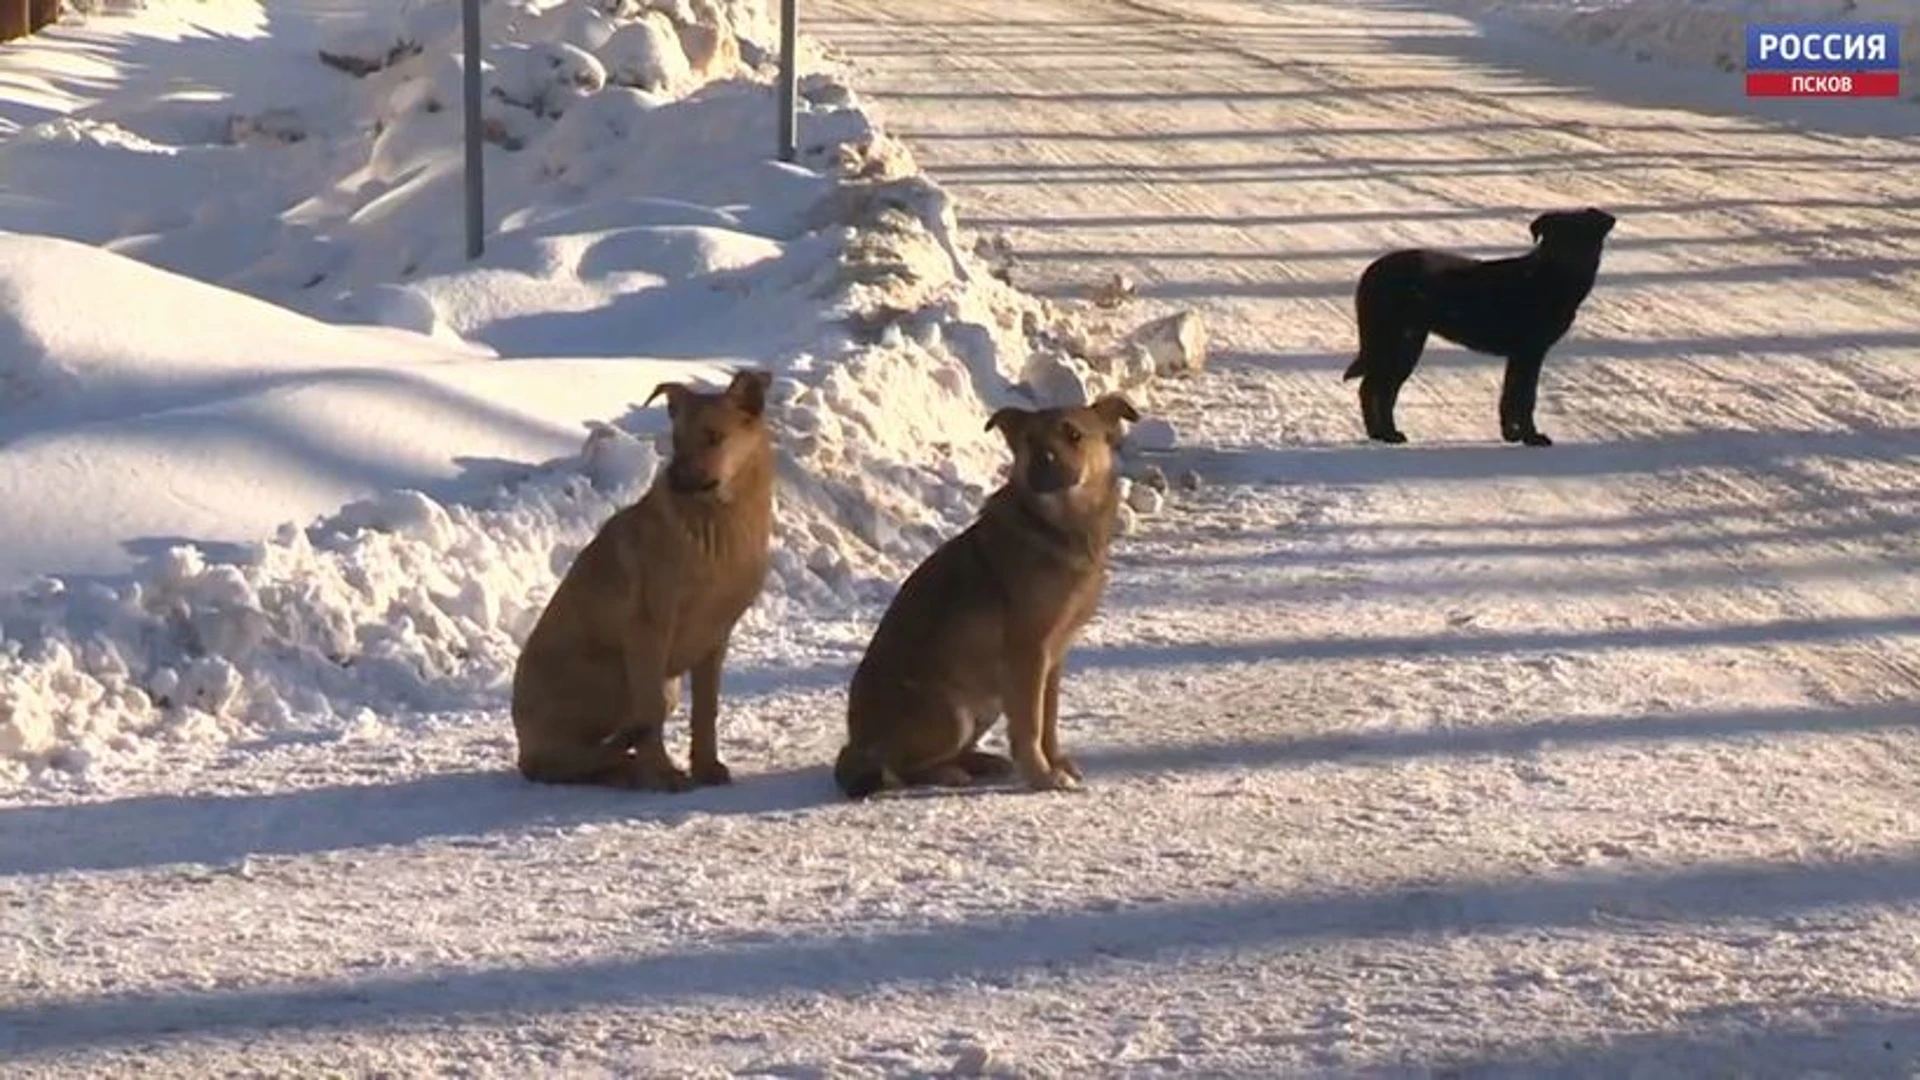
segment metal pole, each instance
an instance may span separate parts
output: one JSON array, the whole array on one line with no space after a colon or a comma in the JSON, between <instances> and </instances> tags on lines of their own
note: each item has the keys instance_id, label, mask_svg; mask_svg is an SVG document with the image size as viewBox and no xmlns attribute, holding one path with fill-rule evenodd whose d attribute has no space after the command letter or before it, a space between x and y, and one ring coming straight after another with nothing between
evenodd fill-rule
<instances>
[{"instance_id":1,"label":"metal pole","mask_svg":"<svg viewBox=\"0 0 1920 1080\"><path fill-rule=\"evenodd\" d=\"M464 104L465 164L464 170L466 251L468 259L478 258L484 252L482 83L481 78L481 29L480 0L463 0Z\"/></svg>"},{"instance_id":2,"label":"metal pole","mask_svg":"<svg viewBox=\"0 0 1920 1080\"><path fill-rule=\"evenodd\" d=\"M796 135L797 81L797 0L781 0L781 22L779 102L779 160L790 163L797 157Z\"/></svg>"}]
</instances>

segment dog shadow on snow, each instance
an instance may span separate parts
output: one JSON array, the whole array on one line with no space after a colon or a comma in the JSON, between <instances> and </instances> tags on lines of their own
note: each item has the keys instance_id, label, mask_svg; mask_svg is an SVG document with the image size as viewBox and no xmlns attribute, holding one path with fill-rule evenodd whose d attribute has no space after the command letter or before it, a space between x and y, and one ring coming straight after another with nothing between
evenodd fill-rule
<instances>
[{"instance_id":1,"label":"dog shadow on snow","mask_svg":"<svg viewBox=\"0 0 1920 1080\"><path fill-rule=\"evenodd\" d=\"M387 759L345 763L329 757L328 769L366 778L263 793L154 795L71 804L0 807L0 881L13 876L74 871L121 870L182 864L226 867L250 856L301 855L411 843L432 839L479 843L490 837L587 824L649 822L670 824L696 817L780 814L840 803L825 760L807 767L762 769L735 759L736 784L672 794L537 784L526 781L507 762L513 740L501 720L502 766L383 780ZM820 692L843 684L851 668L828 662L803 668L746 668L728 675L729 694L738 705L771 693Z\"/></svg>"},{"instance_id":2,"label":"dog shadow on snow","mask_svg":"<svg viewBox=\"0 0 1920 1080\"><path fill-rule=\"evenodd\" d=\"M0 878L43 873L132 869L181 864L227 867L249 856L288 856L406 844L433 839L479 843L533 829L567 828L584 824L650 822L669 824L693 817L770 814L814 808L838 800L827 766L765 770L740 769L735 785L674 794L532 784L511 768L431 774L394 781L370 780L256 794L200 794L145 796L90 803L0 809Z\"/></svg>"}]
</instances>

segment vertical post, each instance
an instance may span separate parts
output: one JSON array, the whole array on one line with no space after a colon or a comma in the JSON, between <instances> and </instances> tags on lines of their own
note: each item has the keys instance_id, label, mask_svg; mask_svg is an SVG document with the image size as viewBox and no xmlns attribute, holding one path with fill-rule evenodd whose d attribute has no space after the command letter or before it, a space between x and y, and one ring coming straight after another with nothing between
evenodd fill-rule
<instances>
[{"instance_id":1,"label":"vertical post","mask_svg":"<svg viewBox=\"0 0 1920 1080\"><path fill-rule=\"evenodd\" d=\"M483 251L484 243L482 82L481 77L482 46L480 0L463 0L464 104L465 164L464 171L466 254L469 259L479 258Z\"/></svg>"},{"instance_id":2,"label":"vertical post","mask_svg":"<svg viewBox=\"0 0 1920 1080\"><path fill-rule=\"evenodd\" d=\"M797 0L780 0L781 24L779 94L779 160L790 163L796 160L797 153L796 117L797 101Z\"/></svg>"}]
</instances>

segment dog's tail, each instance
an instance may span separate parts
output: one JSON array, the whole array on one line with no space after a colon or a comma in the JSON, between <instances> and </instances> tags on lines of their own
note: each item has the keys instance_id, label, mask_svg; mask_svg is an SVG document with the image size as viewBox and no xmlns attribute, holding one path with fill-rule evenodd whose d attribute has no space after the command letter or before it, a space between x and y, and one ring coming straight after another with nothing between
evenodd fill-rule
<instances>
[{"instance_id":1,"label":"dog's tail","mask_svg":"<svg viewBox=\"0 0 1920 1080\"><path fill-rule=\"evenodd\" d=\"M1346 369L1342 377L1343 382L1359 377L1364 374L1364 354L1357 356Z\"/></svg>"},{"instance_id":2,"label":"dog's tail","mask_svg":"<svg viewBox=\"0 0 1920 1080\"><path fill-rule=\"evenodd\" d=\"M850 744L841 751L834 766L834 779L839 788L852 800L862 800L882 791L900 787L900 780L871 749Z\"/></svg>"}]
</instances>

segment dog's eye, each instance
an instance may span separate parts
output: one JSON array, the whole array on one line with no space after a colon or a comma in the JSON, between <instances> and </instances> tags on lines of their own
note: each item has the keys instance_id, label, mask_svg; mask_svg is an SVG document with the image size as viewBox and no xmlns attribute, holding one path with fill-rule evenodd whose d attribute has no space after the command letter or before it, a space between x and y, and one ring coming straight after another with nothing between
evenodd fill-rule
<instances>
[{"instance_id":1,"label":"dog's eye","mask_svg":"<svg viewBox=\"0 0 1920 1080\"><path fill-rule=\"evenodd\" d=\"M1071 425L1063 425L1062 433L1065 440L1069 445L1076 445L1080 443L1083 437L1081 432L1078 428Z\"/></svg>"},{"instance_id":2,"label":"dog's eye","mask_svg":"<svg viewBox=\"0 0 1920 1080\"><path fill-rule=\"evenodd\" d=\"M706 445L710 447L717 447L723 442L723 434L716 430L709 430L705 432L704 440Z\"/></svg>"}]
</instances>

